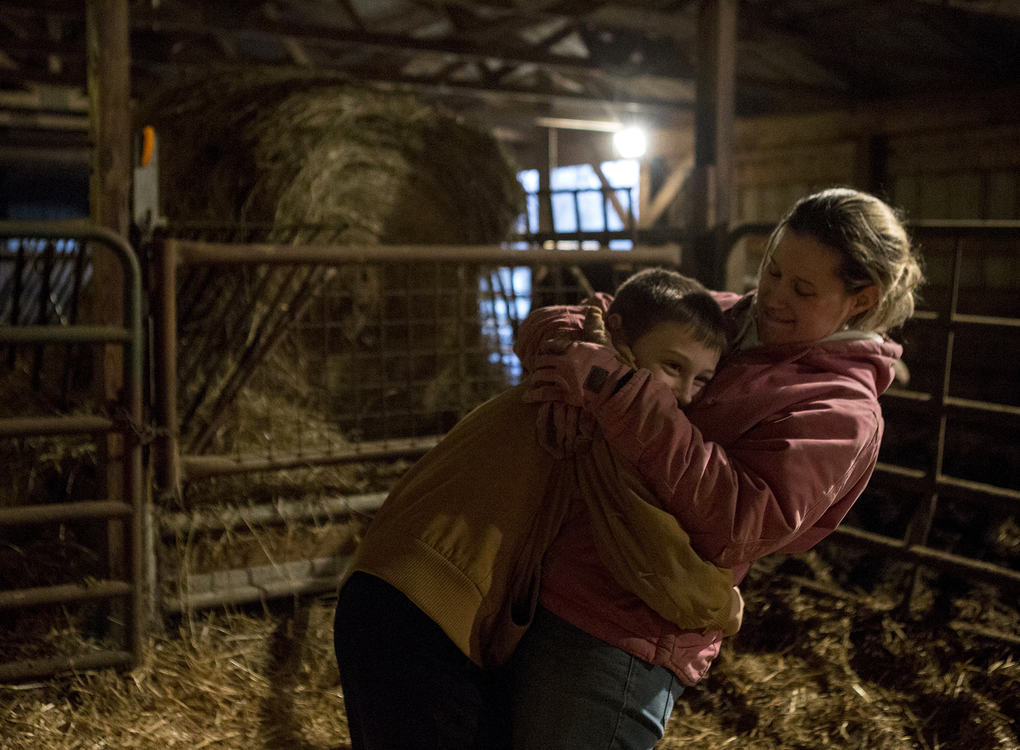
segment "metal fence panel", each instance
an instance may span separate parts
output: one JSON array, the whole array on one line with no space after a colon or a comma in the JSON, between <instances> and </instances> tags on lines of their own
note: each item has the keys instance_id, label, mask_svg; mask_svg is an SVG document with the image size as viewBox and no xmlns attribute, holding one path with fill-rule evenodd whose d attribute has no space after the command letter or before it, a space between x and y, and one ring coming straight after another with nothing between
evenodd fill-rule
<instances>
[{"instance_id":1,"label":"metal fence panel","mask_svg":"<svg viewBox=\"0 0 1020 750\"><path fill-rule=\"evenodd\" d=\"M80 222L0 222L0 347L5 394L0 419L0 446L6 466L0 513L0 627L8 630L0 672L1 681L15 681L83 668L134 665L141 657L148 611L141 465L142 381L141 277L139 263L131 247L115 234ZM100 253L112 253L123 268L123 325L97 326L83 324L83 301L91 280L92 260ZM87 394L87 370L97 347L123 346L123 385L118 403L97 405ZM101 475L110 456L103 444L107 436L117 436L122 454L115 458L123 470L118 497L101 497L94 494L100 483L87 481ZM47 644L31 636L63 628L72 634L73 648L65 642ZM35 616L47 608L62 608L68 621L58 627L59 616ZM90 628L95 638L78 637L77 631Z\"/></svg>"},{"instance_id":2,"label":"metal fence panel","mask_svg":"<svg viewBox=\"0 0 1020 750\"><path fill-rule=\"evenodd\" d=\"M679 264L676 247L610 251L521 250L502 246L343 246L326 244L206 241L192 235L161 240L153 247L152 264L159 272L154 294L158 504L163 540L163 599L168 611L302 593L335 584L336 578L321 574L323 559L339 566L370 509L365 497L384 498L386 482L427 451L464 414L521 377L512 349L515 327L532 306L578 302L596 290L610 291L640 266ZM294 508L308 504L333 508L329 520L296 519ZM209 513L233 519L213 529L204 519Z\"/></svg>"}]
</instances>

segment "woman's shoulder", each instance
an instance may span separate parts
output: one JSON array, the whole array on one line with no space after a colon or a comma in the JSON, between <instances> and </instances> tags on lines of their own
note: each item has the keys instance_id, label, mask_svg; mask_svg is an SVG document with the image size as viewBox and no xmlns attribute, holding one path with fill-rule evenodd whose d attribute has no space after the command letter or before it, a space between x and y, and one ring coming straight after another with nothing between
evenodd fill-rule
<instances>
[{"instance_id":1,"label":"woman's shoulder","mask_svg":"<svg viewBox=\"0 0 1020 750\"><path fill-rule=\"evenodd\" d=\"M759 387L782 387L809 394L820 389L824 392L834 390L851 392L873 399L882 394L893 382L896 363L903 349L893 341L876 337L863 337L819 341L807 343L756 347L737 352L727 365L736 365L731 372L749 388L748 381L754 381L753 389Z\"/></svg>"}]
</instances>

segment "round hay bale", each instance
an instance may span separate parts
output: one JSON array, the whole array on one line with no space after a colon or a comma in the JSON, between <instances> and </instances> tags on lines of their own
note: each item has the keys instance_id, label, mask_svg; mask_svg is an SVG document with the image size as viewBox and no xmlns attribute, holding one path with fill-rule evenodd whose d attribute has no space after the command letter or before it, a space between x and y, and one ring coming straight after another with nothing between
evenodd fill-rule
<instances>
[{"instance_id":1,"label":"round hay bale","mask_svg":"<svg viewBox=\"0 0 1020 750\"><path fill-rule=\"evenodd\" d=\"M494 137L408 94L387 92L320 74L294 75L271 70L253 70L233 74L186 78L153 95L139 107L139 120L158 131L161 204L172 234L185 229L194 237L196 222L236 229L214 235L282 243L324 241L336 244L491 244L505 241L524 206L524 194L512 162ZM301 351L321 344L324 337L303 326L294 361L335 362L344 366L344 373L290 369L285 377L257 377L264 383L288 381L290 391L317 410L323 409L321 394L338 407L351 408L362 392L385 393L392 413L408 415L401 424L343 427L358 439L436 430L506 385L505 374L490 359L492 343L484 340L479 320L466 319L472 306L470 296L458 301L457 318L436 319L437 302L419 293L432 279L445 278L423 252L422 261L372 265L352 264L332 269L317 278L307 316L343 334L332 338L329 351ZM183 445L202 450L229 450L239 445L235 430L231 446L209 443L210 425L217 424L217 436L231 435L213 406L233 367L251 368L254 332L269 332L262 322L298 306L294 301L310 289L303 276L292 280L282 268L195 269L179 302ZM416 321L414 345L439 354L394 365L393 348L404 343L378 335L392 320ZM493 386L463 390L450 385L451 373ZM473 268L461 268L460 286L471 294ZM451 350L450 340L472 349L469 358ZM328 408L337 425L350 424ZM400 376L397 388L383 378ZM241 227L260 227L262 232L240 231ZM408 301L398 312L392 301ZM272 325L292 323L286 315ZM426 383L409 391L405 383Z\"/></svg>"},{"instance_id":2,"label":"round hay bale","mask_svg":"<svg viewBox=\"0 0 1020 750\"><path fill-rule=\"evenodd\" d=\"M495 139L452 115L425 104L410 95L378 91L362 85L314 75L298 77L262 70L185 80L154 95L140 109L141 120L156 127L160 140L161 207L170 222L205 220L222 223L323 224L342 229L344 242L429 243L489 243L503 241L523 207L523 193L509 158Z\"/></svg>"}]
</instances>

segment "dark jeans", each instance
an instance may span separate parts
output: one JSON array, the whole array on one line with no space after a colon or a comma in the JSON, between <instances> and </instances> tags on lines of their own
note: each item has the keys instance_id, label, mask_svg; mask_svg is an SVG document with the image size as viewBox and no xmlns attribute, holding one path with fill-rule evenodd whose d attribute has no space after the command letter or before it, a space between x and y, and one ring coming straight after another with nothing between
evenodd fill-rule
<instances>
[{"instance_id":1,"label":"dark jeans","mask_svg":"<svg viewBox=\"0 0 1020 750\"><path fill-rule=\"evenodd\" d=\"M514 745L517 750L651 750L662 737L676 700L684 688L670 669L650 664L577 628L539 606L531 625L505 669L513 675L513 721Z\"/></svg>"},{"instance_id":2,"label":"dark jeans","mask_svg":"<svg viewBox=\"0 0 1020 750\"><path fill-rule=\"evenodd\" d=\"M501 670L482 670L458 649L439 626L396 589L377 577L356 571L340 591L334 625L334 643L353 750L503 750L510 747L509 711Z\"/></svg>"}]
</instances>

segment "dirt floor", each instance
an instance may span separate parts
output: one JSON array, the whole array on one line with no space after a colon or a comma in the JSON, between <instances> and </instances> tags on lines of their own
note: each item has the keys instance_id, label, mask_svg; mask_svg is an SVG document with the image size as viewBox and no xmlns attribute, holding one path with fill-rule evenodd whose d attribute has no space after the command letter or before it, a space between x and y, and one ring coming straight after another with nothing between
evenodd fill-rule
<instances>
[{"instance_id":1,"label":"dirt floor","mask_svg":"<svg viewBox=\"0 0 1020 750\"><path fill-rule=\"evenodd\" d=\"M659 749L813 750L823 748L882 750L1012 750L1020 747L1020 618L1015 607L1016 595L890 564L852 551L822 548L819 552L765 560L754 568L744 587L748 610L743 631L730 641L705 680L680 698ZM257 611L203 612L181 620L170 632L154 637L146 664L128 674L100 670L34 684L0 686L0 748L12 750L47 748L168 748L242 750L336 750L349 746L331 643L332 602L321 599L296 608L291 604ZM81 634L53 631L51 638L73 640Z\"/></svg>"}]
</instances>

